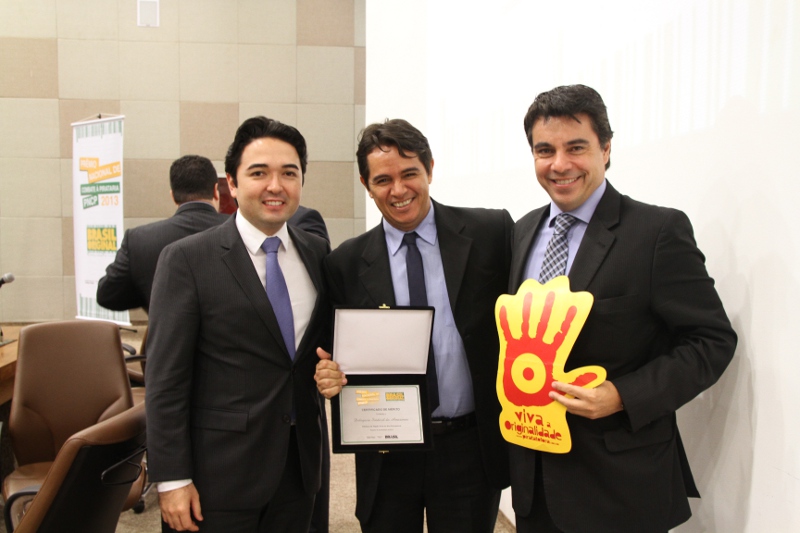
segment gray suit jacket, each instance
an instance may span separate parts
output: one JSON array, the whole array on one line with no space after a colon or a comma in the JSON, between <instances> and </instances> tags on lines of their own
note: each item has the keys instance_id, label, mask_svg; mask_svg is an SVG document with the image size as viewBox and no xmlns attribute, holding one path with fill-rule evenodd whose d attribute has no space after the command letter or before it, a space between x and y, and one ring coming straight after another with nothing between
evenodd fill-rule
<instances>
[{"instance_id":1,"label":"gray suit jacket","mask_svg":"<svg viewBox=\"0 0 800 533\"><path fill-rule=\"evenodd\" d=\"M464 343L473 384L478 428L485 473L490 484L498 488L508 487L508 467L506 447L499 431L500 404L497 398L495 377L497 372L499 342L494 319L494 307L497 297L506 291L510 262L510 238L513 221L505 210L476 209L445 206L434 202L435 219L448 294L456 325ZM333 304L360 307L377 307L382 304L395 305L394 292L383 226L379 224L367 233L345 242L329 255L324 264ZM377 453L360 453L356 455L357 493L356 515L363 522L369 518L380 473L381 455Z\"/></svg>"},{"instance_id":2,"label":"gray suit jacket","mask_svg":"<svg viewBox=\"0 0 800 533\"><path fill-rule=\"evenodd\" d=\"M109 264L106 270L106 275L98 281L97 300L100 305L108 309L120 311L142 307L148 312L153 280L159 255L165 246L182 238L223 223L229 216L218 213L212 205L204 202L183 203L170 218L134 228L126 231L113 263Z\"/></svg>"},{"instance_id":3,"label":"gray suit jacket","mask_svg":"<svg viewBox=\"0 0 800 533\"><path fill-rule=\"evenodd\" d=\"M687 496L698 496L676 424L675 411L717 381L733 356L737 340L695 242L689 219L680 211L643 204L618 193L609 183L586 231L569 274L571 291L589 291L594 297L594 305L568 359L566 371L585 365L602 365L623 399L625 411L596 421L567 414L574 448L565 455L541 453L543 481L549 510L556 525L566 533L591 531L615 533L665 531L690 518ZM510 445L512 495L515 513L526 517L531 511L536 454L527 448ZM515 224L510 293L515 293L523 281L525 265L538 228L549 212L549 205L528 214Z\"/></svg>"},{"instance_id":4,"label":"gray suit jacket","mask_svg":"<svg viewBox=\"0 0 800 533\"><path fill-rule=\"evenodd\" d=\"M294 408L304 487L308 494L316 493L320 485L321 436L320 431L320 403L313 376L318 358L314 350L327 341L330 311L322 276L322 260L330 249L323 239L289 226L289 233L319 294L307 331L300 342L294 362L288 355L275 315L232 217L224 224L167 246L159 261L153 289L147 352L146 398L148 422L148 467L152 482L192 478L197 487L204 510L234 510L258 508L269 502L279 484L289 444L291 415Z\"/></svg>"}]
</instances>

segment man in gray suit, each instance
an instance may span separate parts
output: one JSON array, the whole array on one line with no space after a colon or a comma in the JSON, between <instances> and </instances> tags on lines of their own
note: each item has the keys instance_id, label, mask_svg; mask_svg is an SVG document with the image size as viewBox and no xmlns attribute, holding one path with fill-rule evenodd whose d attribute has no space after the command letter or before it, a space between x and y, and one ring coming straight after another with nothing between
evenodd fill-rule
<instances>
[{"instance_id":1,"label":"man in gray suit","mask_svg":"<svg viewBox=\"0 0 800 533\"><path fill-rule=\"evenodd\" d=\"M320 487L321 442L319 397L314 386L315 349L324 343L330 316L320 266L330 247L323 239L286 224L298 207L307 161L305 140L295 128L264 117L254 117L242 123L226 156L225 169L232 196L238 200L239 210L224 224L167 246L160 258L154 282L148 339L147 392L149 474L158 487L163 521L174 530L214 532L308 532L314 496Z\"/></svg>"},{"instance_id":2,"label":"man in gray suit","mask_svg":"<svg viewBox=\"0 0 800 533\"><path fill-rule=\"evenodd\" d=\"M99 280L97 290L97 300L100 305L108 309L120 311L141 307L148 312L153 280L159 255L165 246L184 237L194 234L224 222L229 217L219 213L219 197L217 173L210 159L197 155L186 155L173 162L170 168L170 179L171 197L179 207L173 216L167 219L137 227L126 231L114 261L106 268L106 275Z\"/></svg>"},{"instance_id":3,"label":"man in gray suit","mask_svg":"<svg viewBox=\"0 0 800 533\"><path fill-rule=\"evenodd\" d=\"M510 287L513 294L526 278L544 282L554 274L567 273L572 291L587 291L594 296L593 307L572 350L565 371L587 365L599 365L607 369L607 380L593 390L554 381L548 397L566 406L573 447L567 454L544 453L510 444L511 483L517 530L521 533L625 533L664 532L687 520L691 514L687 498L698 495L676 423L675 411L717 381L732 358L737 340L694 240L691 224L683 212L641 203L618 193L604 177L610 164L611 132L605 105L597 92L583 85L562 86L538 95L524 119L525 132L533 153L537 179L552 201L523 217L515 225ZM519 374L531 380L529 394L537 375L529 367Z\"/></svg>"}]
</instances>

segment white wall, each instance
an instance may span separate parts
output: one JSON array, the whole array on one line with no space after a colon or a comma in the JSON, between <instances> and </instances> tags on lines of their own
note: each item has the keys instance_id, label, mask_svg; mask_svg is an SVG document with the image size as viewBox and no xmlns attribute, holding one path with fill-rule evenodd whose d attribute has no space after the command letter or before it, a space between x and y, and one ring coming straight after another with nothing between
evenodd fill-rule
<instances>
[{"instance_id":1,"label":"white wall","mask_svg":"<svg viewBox=\"0 0 800 533\"><path fill-rule=\"evenodd\" d=\"M381 0L367 2L367 123L394 116L408 119L429 136L436 162L432 196L449 204L507 208L515 219L548 200L534 178L533 163L522 128L523 115L536 94L561 84L582 83L595 87L605 98L613 130L612 166L607 175L617 189L639 200L683 209L693 221L697 239L740 340L735 359L718 384L679 411L679 424L703 499L693 502L694 517L677 532L800 532L800 357L796 357L796 321L800 321L800 239L795 228L800 180L800 4L792 0L575 0L571 2L447 0ZM367 228L377 223L380 214L367 201Z\"/></svg>"}]
</instances>

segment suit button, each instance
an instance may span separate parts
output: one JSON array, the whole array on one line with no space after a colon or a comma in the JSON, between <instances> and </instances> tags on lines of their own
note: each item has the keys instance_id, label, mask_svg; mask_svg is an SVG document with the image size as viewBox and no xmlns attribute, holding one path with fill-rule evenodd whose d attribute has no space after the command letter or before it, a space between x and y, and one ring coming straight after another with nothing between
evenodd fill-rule
<instances>
[{"instance_id":1,"label":"suit button","mask_svg":"<svg viewBox=\"0 0 800 533\"><path fill-rule=\"evenodd\" d=\"M291 416L285 415L282 416L282 421L285 423L290 423L291 420L290 417Z\"/></svg>"}]
</instances>

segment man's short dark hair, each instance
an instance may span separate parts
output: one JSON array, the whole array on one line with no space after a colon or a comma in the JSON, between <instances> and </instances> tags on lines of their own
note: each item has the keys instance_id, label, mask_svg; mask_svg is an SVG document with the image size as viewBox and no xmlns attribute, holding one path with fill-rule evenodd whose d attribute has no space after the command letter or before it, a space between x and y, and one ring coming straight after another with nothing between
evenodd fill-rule
<instances>
[{"instance_id":1,"label":"man's short dark hair","mask_svg":"<svg viewBox=\"0 0 800 533\"><path fill-rule=\"evenodd\" d=\"M263 116L257 116L245 120L236 131L235 137L227 152L225 160L225 172L232 177L234 184L237 184L236 172L241 162L241 157L244 150L252 141L261 138L274 138L286 142L295 148L299 157L304 182L307 164L307 152L306 141L300 132L294 127Z\"/></svg>"},{"instance_id":2,"label":"man's short dark hair","mask_svg":"<svg viewBox=\"0 0 800 533\"><path fill-rule=\"evenodd\" d=\"M546 120L553 117L562 117L567 116L579 122L577 115L582 113L588 115L591 121L591 125L598 138L601 148L604 148L614 135L610 127L606 107L599 93L590 87L583 85L566 85L539 94L529 108L524 120L524 127L529 145L533 147L532 132L534 124L541 118ZM610 168L610 157L605 169Z\"/></svg>"},{"instance_id":3,"label":"man's short dark hair","mask_svg":"<svg viewBox=\"0 0 800 533\"><path fill-rule=\"evenodd\" d=\"M357 153L357 160L360 174L368 189L369 167L366 157L377 148L383 151L394 146L402 157L409 158L417 156L428 174L431 174L432 162L432 154L427 138L416 128L404 119L388 119L383 123L375 123L368 126L361 132Z\"/></svg>"},{"instance_id":4,"label":"man's short dark hair","mask_svg":"<svg viewBox=\"0 0 800 533\"><path fill-rule=\"evenodd\" d=\"M186 155L174 161L170 168L170 185L175 203L179 204L196 200L213 200L215 187L218 182L217 172L211 161L205 157L197 155Z\"/></svg>"}]
</instances>

